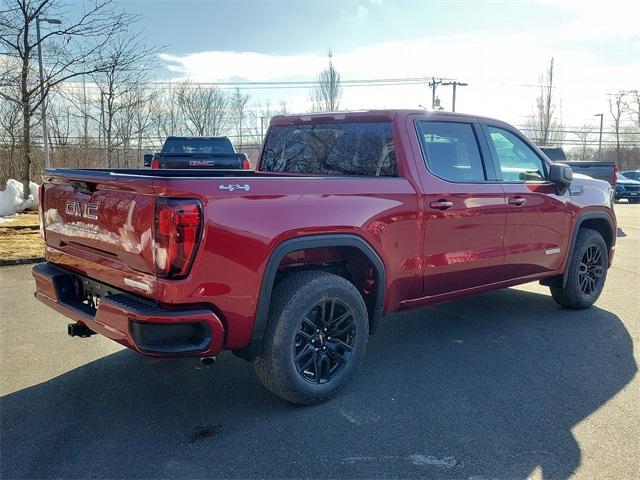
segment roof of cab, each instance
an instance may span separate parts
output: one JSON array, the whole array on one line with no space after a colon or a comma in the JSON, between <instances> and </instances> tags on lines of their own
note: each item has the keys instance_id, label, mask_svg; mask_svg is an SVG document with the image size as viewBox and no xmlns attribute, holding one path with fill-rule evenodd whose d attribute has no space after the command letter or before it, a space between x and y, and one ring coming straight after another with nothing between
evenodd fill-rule
<instances>
[{"instance_id":1,"label":"roof of cab","mask_svg":"<svg viewBox=\"0 0 640 480\"><path fill-rule=\"evenodd\" d=\"M469 122L488 122L502 124L507 124L504 122L496 119L474 115L460 113L440 111L431 111L420 109L381 109L379 110L343 111L300 114L295 114L277 115L272 118L271 125L286 125L306 123L321 123L329 121L389 121L400 120L410 115L418 115L427 117L434 120L459 120Z\"/></svg>"}]
</instances>

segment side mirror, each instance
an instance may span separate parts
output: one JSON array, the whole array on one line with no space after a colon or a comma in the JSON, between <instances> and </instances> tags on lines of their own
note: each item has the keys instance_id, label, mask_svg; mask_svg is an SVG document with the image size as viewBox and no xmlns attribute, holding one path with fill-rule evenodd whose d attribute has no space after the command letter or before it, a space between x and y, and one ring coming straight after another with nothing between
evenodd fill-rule
<instances>
[{"instance_id":1,"label":"side mirror","mask_svg":"<svg viewBox=\"0 0 640 480\"><path fill-rule=\"evenodd\" d=\"M143 163L144 167L151 167L152 160L153 158L153 154L144 154L143 159Z\"/></svg>"},{"instance_id":2,"label":"side mirror","mask_svg":"<svg viewBox=\"0 0 640 480\"><path fill-rule=\"evenodd\" d=\"M555 184L557 188L558 194L563 194L569 187L573 179L573 172L570 166L560 163L552 163L549 170L549 180Z\"/></svg>"}]
</instances>

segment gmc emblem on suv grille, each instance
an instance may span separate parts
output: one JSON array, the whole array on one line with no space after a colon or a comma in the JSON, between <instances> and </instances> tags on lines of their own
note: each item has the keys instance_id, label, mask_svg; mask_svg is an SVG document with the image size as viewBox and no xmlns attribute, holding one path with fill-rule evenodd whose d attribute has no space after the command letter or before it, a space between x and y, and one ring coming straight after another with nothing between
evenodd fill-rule
<instances>
[{"instance_id":1,"label":"gmc emblem on suv grille","mask_svg":"<svg viewBox=\"0 0 640 480\"><path fill-rule=\"evenodd\" d=\"M84 218L94 220L98 220L98 205L86 203L82 204L79 202L67 201L65 211L66 215Z\"/></svg>"}]
</instances>

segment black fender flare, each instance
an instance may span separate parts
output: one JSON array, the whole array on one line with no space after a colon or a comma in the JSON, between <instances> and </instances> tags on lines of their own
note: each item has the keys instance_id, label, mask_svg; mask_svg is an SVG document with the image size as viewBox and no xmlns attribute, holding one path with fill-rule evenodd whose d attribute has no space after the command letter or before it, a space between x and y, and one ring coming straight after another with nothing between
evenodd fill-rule
<instances>
[{"instance_id":1,"label":"black fender flare","mask_svg":"<svg viewBox=\"0 0 640 480\"><path fill-rule=\"evenodd\" d=\"M290 253L299 250L326 247L351 247L356 248L365 255L374 267L377 287L375 308L371 320L370 333L374 333L380 321L384 310L385 280L385 272L384 265L380 257L367 241L357 235L349 234L328 234L324 235L312 235L299 237L283 241L272 252L267 262L262 279L259 294L255 321L252 338L248 346L236 353L242 358L249 360L253 360L260 354L263 338L266 331L271 295L279 265L284 257Z\"/></svg>"},{"instance_id":2,"label":"black fender flare","mask_svg":"<svg viewBox=\"0 0 640 480\"><path fill-rule=\"evenodd\" d=\"M562 277L562 287L565 287L568 277L568 266L572 256L577 237L578 232L581 226L585 221L594 219L605 220L609 227L612 240L612 246L616 244L617 229L610 215L605 212L589 212L579 215L575 223L571 236L571 240L566 265Z\"/></svg>"}]
</instances>

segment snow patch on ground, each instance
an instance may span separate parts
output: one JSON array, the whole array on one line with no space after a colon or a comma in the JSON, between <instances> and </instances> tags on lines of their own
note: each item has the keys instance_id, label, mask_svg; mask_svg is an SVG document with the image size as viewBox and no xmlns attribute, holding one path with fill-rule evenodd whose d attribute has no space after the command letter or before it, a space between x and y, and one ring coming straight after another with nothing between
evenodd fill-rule
<instances>
[{"instance_id":1,"label":"snow patch on ground","mask_svg":"<svg viewBox=\"0 0 640 480\"><path fill-rule=\"evenodd\" d=\"M0 217L5 216L12 215L25 210L37 210L38 192L38 185L32 181L30 184L30 194L26 201L23 197L23 184L13 179L8 179L5 190L0 191Z\"/></svg>"}]
</instances>

